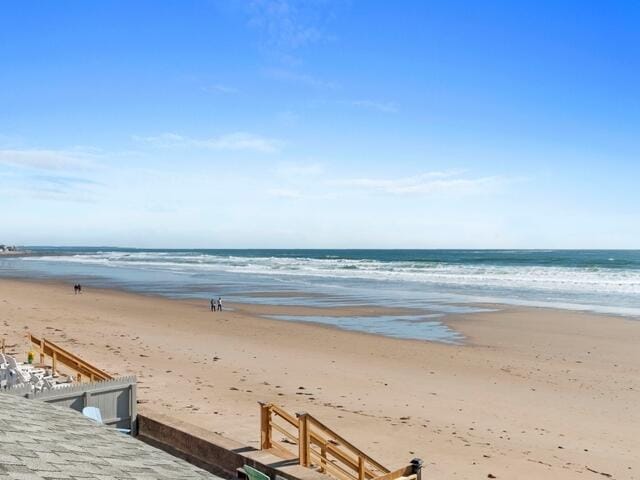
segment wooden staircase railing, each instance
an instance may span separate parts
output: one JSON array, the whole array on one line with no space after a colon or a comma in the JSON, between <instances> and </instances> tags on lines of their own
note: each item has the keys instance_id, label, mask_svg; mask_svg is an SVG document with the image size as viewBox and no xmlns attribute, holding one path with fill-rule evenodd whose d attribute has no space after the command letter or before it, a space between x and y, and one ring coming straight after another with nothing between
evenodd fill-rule
<instances>
[{"instance_id":1,"label":"wooden staircase railing","mask_svg":"<svg viewBox=\"0 0 640 480\"><path fill-rule=\"evenodd\" d=\"M52 342L45 339L40 339L29 333L28 338L32 345L36 347L40 357L40 363L44 363L46 357L52 358L52 369L56 371L59 363L73 370L76 374L76 380L80 382L84 379L88 381L97 381L114 379L111 375L85 361Z\"/></svg>"},{"instance_id":2,"label":"wooden staircase railing","mask_svg":"<svg viewBox=\"0 0 640 480\"><path fill-rule=\"evenodd\" d=\"M275 454L288 459L298 459L300 465L311 468L340 480L394 480L402 478L419 480L422 463L419 459L414 459L409 465L393 471L383 466L308 413L300 413L293 416L274 404L261 402L261 450L272 450ZM274 437L274 432L281 434L283 439L278 441ZM296 451L290 446L297 446Z\"/></svg>"}]
</instances>

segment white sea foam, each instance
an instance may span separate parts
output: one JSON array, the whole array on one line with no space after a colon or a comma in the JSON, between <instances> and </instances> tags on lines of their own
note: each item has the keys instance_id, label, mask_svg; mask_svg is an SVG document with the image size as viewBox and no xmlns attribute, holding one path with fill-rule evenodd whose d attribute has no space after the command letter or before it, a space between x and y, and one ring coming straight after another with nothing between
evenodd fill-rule
<instances>
[{"instance_id":1,"label":"white sea foam","mask_svg":"<svg viewBox=\"0 0 640 480\"><path fill-rule=\"evenodd\" d=\"M589 252L560 253L552 251L483 251L458 253L436 252L416 252L415 259L434 258L440 261L398 260L412 256L411 252L394 253L372 252L371 258L355 259L333 254L320 258L304 257L298 252L280 252L278 256L189 251L105 251L39 256L0 260L0 270L10 262L14 272L66 278L84 278L100 287L102 282L134 290L172 296L208 297L211 291L243 301L260 303L276 301L285 304L299 304L322 307L360 304L408 307L432 312L441 315L482 311L480 304L505 304L595 312L640 318L640 271L636 254ZM323 321L345 328L361 330L387 335L447 340L449 333L439 324L403 322L401 318L327 318ZM315 293L306 297L252 297L250 291L276 291L280 289ZM397 258L391 262L374 258ZM320 317L299 320L320 321Z\"/></svg>"},{"instance_id":2,"label":"white sea foam","mask_svg":"<svg viewBox=\"0 0 640 480\"><path fill-rule=\"evenodd\" d=\"M478 287L484 289L517 290L534 290L540 292L563 292L598 295L619 294L640 296L640 270L543 266L518 266L409 262L387 262L372 260L298 258L268 257L251 257L168 252L100 252L67 256L30 257L29 261L65 262L121 268L136 268L172 271L178 273L233 272L258 275L300 276L397 282L406 282L455 287Z\"/></svg>"}]
</instances>

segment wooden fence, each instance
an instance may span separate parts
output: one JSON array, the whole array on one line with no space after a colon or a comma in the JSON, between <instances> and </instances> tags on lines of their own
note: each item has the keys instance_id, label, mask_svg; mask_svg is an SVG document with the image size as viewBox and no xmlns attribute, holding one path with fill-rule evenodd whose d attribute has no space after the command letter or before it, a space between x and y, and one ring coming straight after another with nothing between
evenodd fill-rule
<instances>
[{"instance_id":1,"label":"wooden fence","mask_svg":"<svg viewBox=\"0 0 640 480\"><path fill-rule=\"evenodd\" d=\"M32 391L31 385L21 385L1 391L2 392L42 401L56 405L71 408L80 412L87 406L99 407L104 424L120 428L127 428L134 432L135 428L137 412L136 385L136 376L130 376L96 382L87 382L40 391Z\"/></svg>"},{"instance_id":2,"label":"wooden fence","mask_svg":"<svg viewBox=\"0 0 640 480\"><path fill-rule=\"evenodd\" d=\"M64 365L75 372L76 379L79 383L84 380L93 382L113 379L112 376L52 342L43 338L40 339L29 333L28 338L32 345L35 346L40 357L40 363L44 364L47 357L51 358L51 367L56 372L59 365Z\"/></svg>"},{"instance_id":3,"label":"wooden fence","mask_svg":"<svg viewBox=\"0 0 640 480\"><path fill-rule=\"evenodd\" d=\"M260 403L261 413L261 449L268 450L284 458L291 459L297 458L300 465L318 470L340 480L394 480L402 478L419 479L422 462L416 458L408 465L397 470L392 471L373 459L308 413L299 413L293 416L274 404L268 403ZM273 433L281 434L281 439L277 441Z\"/></svg>"}]
</instances>

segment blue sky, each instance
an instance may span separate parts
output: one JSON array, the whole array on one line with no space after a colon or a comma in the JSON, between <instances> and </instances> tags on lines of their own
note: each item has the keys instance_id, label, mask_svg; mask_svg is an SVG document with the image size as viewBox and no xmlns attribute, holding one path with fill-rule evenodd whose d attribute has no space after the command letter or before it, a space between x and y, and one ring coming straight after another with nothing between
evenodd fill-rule
<instances>
[{"instance_id":1,"label":"blue sky","mask_svg":"<svg viewBox=\"0 0 640 480\"><path fill-rule=\"evenodd\" d=\"M3 2L0 25L0 243L166 247L559 248L640 248L640 3L629 1L454 1L294 0L252 1L19 1Z\"/></svg>"}]
</instances>

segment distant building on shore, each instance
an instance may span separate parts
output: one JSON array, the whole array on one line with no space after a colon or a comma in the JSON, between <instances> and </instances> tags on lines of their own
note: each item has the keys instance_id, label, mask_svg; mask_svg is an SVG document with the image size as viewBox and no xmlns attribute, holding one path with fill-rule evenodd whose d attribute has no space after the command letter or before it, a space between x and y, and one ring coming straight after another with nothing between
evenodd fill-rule
<instances>
[{"instance_id":1,"label":"distant building on shore","mask_svg":"<svg viewBox=\"0 0 640 480\"><path fill-rule=\"evenodd\" d=\"M16 246L12 246L0 244L0 252L16 252L18 251Z\"/></svg>"}]
</instances>

